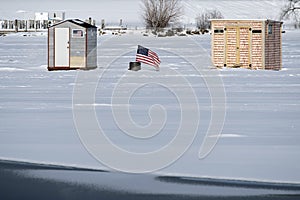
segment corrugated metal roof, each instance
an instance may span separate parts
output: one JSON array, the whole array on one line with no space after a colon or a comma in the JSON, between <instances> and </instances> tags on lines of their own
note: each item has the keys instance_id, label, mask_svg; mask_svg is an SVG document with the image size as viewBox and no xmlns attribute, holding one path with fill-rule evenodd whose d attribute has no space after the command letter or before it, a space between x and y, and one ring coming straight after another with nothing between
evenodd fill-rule
<instances>
[{"instance_id":1,"label":"corrugated metal roof","mask_svg":"<svg viewBox=\"0 0 300 200\"><path fill-rule=\"evenodd\" d=\"M70 22L83 27L86 28L98 28L95 26L90 24L83 21L79 19L70 19L63 21L53 25L54 26L50 26L53 27L66 22Z\"/></svg>"}]
</instances>

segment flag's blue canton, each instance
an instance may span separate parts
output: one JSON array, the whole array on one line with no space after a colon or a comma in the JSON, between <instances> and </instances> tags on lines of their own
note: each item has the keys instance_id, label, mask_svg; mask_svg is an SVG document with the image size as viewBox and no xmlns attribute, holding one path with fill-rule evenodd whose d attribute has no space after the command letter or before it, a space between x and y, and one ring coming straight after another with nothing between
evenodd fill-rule
<instances>
[{"instance_id":1,"label":"flag's blue canton","mask_svg":"<svg viewBox=\"0 0 300 200\"><path fill-rule=\"evenodd\" d=\"M143 55L148 56L149 49L148 51L148 49L143 47L139 45L138 48L137 54L139 54Z\"/></svg>"}]
</instances>

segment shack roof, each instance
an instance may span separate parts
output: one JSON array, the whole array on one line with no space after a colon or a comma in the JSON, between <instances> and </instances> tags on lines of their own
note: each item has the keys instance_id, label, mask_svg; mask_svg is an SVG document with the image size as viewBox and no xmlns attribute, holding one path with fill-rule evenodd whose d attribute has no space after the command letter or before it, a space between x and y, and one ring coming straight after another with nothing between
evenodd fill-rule
<instances>
[{"instance_id":1,"label":"shack roof","mask_svg":"<svg viewBox=\"0 0 300 200\"><path fill-rule=\"evenodd\" d=\"M50 27L53 27L66 22L70 22L77 25L81 26L85 28L98 28L95 26L90 24L83 21L79 19L67 19L69 20L65 20L61 22L55 24Z\"/></svg>"},{"instance_id":2,"label":"shack roof","mask_svg":"<svg viewBox=\"0 0 300 200\"><path fill-rule=\"evenodd\" d=\"M274 22L283 23L283 22L275 20L267 19L228 19L224 18L226 19L210 19L210 21L267 21Z\"/></svg>"}]
</instances>

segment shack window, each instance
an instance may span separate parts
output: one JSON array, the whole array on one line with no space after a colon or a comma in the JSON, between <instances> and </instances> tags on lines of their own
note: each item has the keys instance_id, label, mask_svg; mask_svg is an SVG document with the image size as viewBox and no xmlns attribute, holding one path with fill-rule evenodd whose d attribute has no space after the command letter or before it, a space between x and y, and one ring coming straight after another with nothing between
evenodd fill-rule
<instances>
[{"instance_id":1,"label":"shack window","mask_svg":"<svg viewBox=\"0 0 300 200\"><path fill-rule=\"evenodd\" d=\"M219 33L220 34L224 33L224 30L222 29L216 29L215 28L214 33Z\"/></svg>"},{"instance_id":2,"label":"shack window","mask_svg":"<svg viewBox=\"0 0 300 200\"><path fill-rule=\"evenodd\" d=\"M273 32L273 26L274 25L270 24L268 26L268 34L272 34Z\"/></svg>"},{"instance_id":3,"label":"shack window","mask_svg":"<svg viewBox=\"0 0 300 200\"><path fill-rule=\"evenodd\" d=\"M262 33L262 30L252 30L252 33Z\"/></svg>"},{"instance_id":4,"label":"shack window","mask_svg":"<svg viewBox=\"0 0 300 200\"><path fill-rule=\"evenodd\" d=\"M77 29L73 29L72 32L72 37L75 38L82 38L83 36L83 30Z\"/></svg>"}]
</instances>

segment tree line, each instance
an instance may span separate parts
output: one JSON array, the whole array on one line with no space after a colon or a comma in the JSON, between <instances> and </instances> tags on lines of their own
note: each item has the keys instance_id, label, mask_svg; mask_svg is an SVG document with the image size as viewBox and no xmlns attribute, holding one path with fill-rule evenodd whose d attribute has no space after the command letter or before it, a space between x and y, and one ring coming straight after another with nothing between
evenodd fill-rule
<instances>
[{"instance_id":1,"label":"tree line","mask_svg":"<svg viewBox=\"0 0 300 200\"><path fill-rule=\"evenodd\" d=\"M281 13L280 20L289 19L293 20L295 22L295 26L296 28L300 28L300 0L286 0L286 4L285 5L282 9Z\"/></svg>"},{"instance_id":2,"label":"tree line","mask_svg":"<svg viewBox=\"0 0 300 200\"><path fill-rule=\"evenodd\" d=\"M156 32L162 29L167 27L171 24L175 24L179 21L183 14L183 8L181 0L141 0L142 6L142 17L146 26L146 28L154 30ZM285 0L286 2L285 6L282 9L280 17L280 20L291 19L300 27L300 0ZM213 10L206 10L198 14L195 18L196 25L198 29L202 32L204 32L210 28L210 19L220 19L224 17L221 12L215 9Z\"/></svg>"}]
</instances>

